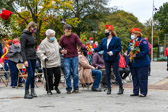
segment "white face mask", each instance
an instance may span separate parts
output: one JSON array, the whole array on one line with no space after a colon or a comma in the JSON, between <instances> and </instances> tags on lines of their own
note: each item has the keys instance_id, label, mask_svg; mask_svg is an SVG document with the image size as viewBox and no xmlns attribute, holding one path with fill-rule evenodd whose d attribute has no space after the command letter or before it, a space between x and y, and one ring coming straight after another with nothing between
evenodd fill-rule
<instances>
[{"instance_id":1,"label":"white face mask","mask_svg":"<svg viewBox=\"0 0 168 112\"><path fill-rule=\"evenodd\" d=\"M91 44L93 44L93 41L90 41Z\"/></svg>"},{"instance_id":2,"label":"white face mask","mask_svg":"<svg viewBox=\"0 0 168 112\"><path fill-rule=\"evenodd\" d=\"M135 35L131 35L131 40L134 40L136 38Z\"/></svg>"}]
</instances>

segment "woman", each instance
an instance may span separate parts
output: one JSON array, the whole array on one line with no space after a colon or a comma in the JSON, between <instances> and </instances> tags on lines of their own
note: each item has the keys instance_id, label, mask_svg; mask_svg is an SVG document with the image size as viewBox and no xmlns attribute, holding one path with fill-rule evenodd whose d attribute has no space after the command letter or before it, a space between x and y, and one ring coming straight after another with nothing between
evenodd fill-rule
<instances>
[{"instance_id":1,"label":"woman","mask_svg":"<svg viewBox=\"0 0 168 112\"><path fill-rule=\"evenodd\" d=\"M11 84L12 88L16 88L14 87L17 86L18 72L18 68L17 70L16 64L22 62L21 52L21 48L20 44L19 39L17 39L17 38L13 40L13 44L10 46L7 54L8 60L9 61L8 64L10 69L11 79ZM19 81L21 84L21 77ZM22 87L20 83L19 86L20 87Z\"/></svg>"},{"instance_id":2,"label":"woman","mask_svg":"<svg viewBox=\"0 0 168 112\"><path fill-rule=\"evenodd\" d=\"M28 75L26 82L25 89L25 94L24 98L27 99L32 99L33 97L37 97L37 96L34 89L35 85L34 87L35 81L34 76L36 64L36 50L34 48L35 43L34 38L34 33L36 33L37 29L37 24L34 22L30 22L27 27L23 32L21 36L21 53L23 60L25 66L27 71ZM29 85L31 85L31 94L29 94Z\"/></svg>"},{"instance_id":3,"label":"woman","mask_svg":"<svg viewBox=\"0 0 168 112\"><path fill-rule=\"evenodd\" d=\"M139 31L134 30L134 32L132 34L132 38L134 42L138 42L139 44L140 52L136 54L132 54L134 55L132 57L134 61L129 61L130 68L132 76L133 84L133 94L129 95L132 96L146 97L148 89L148 74L150 62L150 59L148 55L149 53L149 49L148 42L143 38L142 37L142 33ZM128 50L128 54L130 54L131 48L131 47L129 44ZM139 89L141 94L139 96Z\"/></svg>"},{"instance_id":4,"label":"woman","mask_svg":"<svg viewBox=\"0 0 168 112\"><path fill-rule=\"evenodd\" d=\"M61 92L58 88L59 82L60 82L61 74L60 68L61 64L60 59L60 47L58 43L56 38L55 37L55 31L50 29L49 28L46 32L46 36L47 36L42 42L39 47L38 52L37 50L37 54L40 59L42 63L42 67L44 68L44 73L47 84L46 82L46 88L47 94L52 94L51 90L53 90L53 86L55 86L55 89L58 94L62 93ZM55 81L53 84L53 73L54 75L54 81ZM46 67L45 65L46 63ZM47 75L46 73L47 71Z\"/></svg>"},{"instance_id":5,"label":"woman","mask_svg":"<svg viewBox=\"0 0 168 112\"><path fill-rule=\"evenodd\" d=\"M120 58L119 53L121 50L121 42L119 38L117 36L112 25L106 25L105 34L106 38L103 39L101 43L97 48L93 49L93 51L98 52L102 50L104 50L103 58L104 58L106 73L106 81L108 89L107 93L108 95L111 94L111 83L110 85L111 76L110 78L111 72L111 66L113 67L113 71L115 75L117 82L118 80L119 86L119 92L117 93L118 95L123 94L124 91L122 82L119 72L119 60Z\"/></svg>"},{"instance_id":6,"label":"woman","mask_svg":"<svg viewBox=\"0 0 168 112\"><path fill-rule=\"evenodd\" d=\"M100 90L99 86L102 75L102 72L99 70L95 70L95 67L91 66L89 63L88 59L86 58L87 54L88 53L86 48L81 48L80 52L82 53L79 55L79 64L78 68L79 72L79 79L82 84L88 84L93 83L92 90L92 91L101 92L101 88ZM92 76L95 76L95 79L93 80Z\"/></svg>"}]
</instances>

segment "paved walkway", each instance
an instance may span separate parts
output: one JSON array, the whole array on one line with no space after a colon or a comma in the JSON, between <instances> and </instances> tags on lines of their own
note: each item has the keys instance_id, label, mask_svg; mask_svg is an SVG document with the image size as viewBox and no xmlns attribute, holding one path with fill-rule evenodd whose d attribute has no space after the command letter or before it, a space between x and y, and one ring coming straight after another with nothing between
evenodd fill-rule
<instances>
[{"instance_id":1,"label":"paved walkway","mask_svg":"<svg viewBox=\"0 0 168 112\"><path fill-rule=\"evenodd\" d=\"M94 92L90 92L92 91L86 89L80 88L80 93L78 94L73 94L67 95L65 90L62 86L61 84L61 88L62 94L58 95L53 91L54 94L52 96L48 96L45 91L43 85L39 84L41 86L38 88L36 88L37 94L38 92L38 97L31 100L27 100L23 99L24 92L24 88L14 89L10 87L5 87L1 82L0 87L0 112L168 112L168 73L166 70L166 63L153 62L152 65L152 72L150 77L149 78L149 93L147 97L145 98L135 97L131 97L128 95L132 93L132 83L127 83L123 86L125 86L125 91L124 95L119 96L116 94L118 91L118 87L113 85L112 94L107 96L105 91L98 93Z\"/></svg>"}]
</instances>

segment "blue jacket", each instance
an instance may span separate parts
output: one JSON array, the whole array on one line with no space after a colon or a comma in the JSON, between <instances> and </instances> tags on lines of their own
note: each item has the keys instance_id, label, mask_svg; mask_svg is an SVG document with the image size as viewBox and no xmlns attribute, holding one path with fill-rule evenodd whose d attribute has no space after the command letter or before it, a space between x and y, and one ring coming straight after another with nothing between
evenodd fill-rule
<instances>
[{"instance_id":1,"label":"blue jacket","mask_svg":"<svg viewBox=\"0 0 168 112\"><path fill-rule=\"evenodd\" d=\"M136 53L136 57L134 58L134 62L130 62L129 55L126 59L126 64L131 66L132 67L143 67L149 65L150 65L150 59L148 53L149 55L149 48L148 43L144 38L140 37L138 38L138 42L140 42L139 45L140 51L137 55ZM130 49L130 45L129 43L128 50L128 54L130 54L131 48Z\"/></svg>"},{"instance_id":2,"label":"blue jacket","mask_svg":"<svg viewBox=\"0 0 168 112\"><path fill-rule=\"evenodd\" d=\"M104 50L104 52L103 57L105 61L119 61L120 56L119 55L120 51L121 53L121 43L120 38L116 37L112 37L112 39L110 43L108 49L107 46L107 38L103 38L101 43L98 47L93 50L96 52L100 52L98 51ZM112 54L114 55L110 56L106 53L109 52L111 51L114 53Z\"/></svg>"}]
</instances>

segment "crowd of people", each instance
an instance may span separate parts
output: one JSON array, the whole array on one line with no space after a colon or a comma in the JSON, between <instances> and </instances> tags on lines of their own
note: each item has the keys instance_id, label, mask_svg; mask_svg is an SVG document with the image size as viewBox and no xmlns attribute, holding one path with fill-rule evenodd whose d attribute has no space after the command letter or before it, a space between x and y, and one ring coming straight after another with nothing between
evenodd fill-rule
<instances>
[{"instance_id":1,"label":"crowd of people","mask_svg":"<svg viewBox=\"0 0 168 112\"><path fill-rule=\"evenodd\" d=\"M105 38L103 38L100 44L91 37L87 43L85 38L85 43L82 43L78 35L74 33L72 33L72 29L71 25L67 24L63 26L64 33L59 42L55 37L56 33L53 29L49 29L45 31L46 37L35 50L35 46L34 35L37 31L37 24L34 22L30 22L27 27L23 32L21 36L20 41L16 37L13 41L11 40L4 40L5 45L1 53L1 57L0 62L4 64L6 70L10 67L11 83L11 87L14 88L17 86L18 74L18 70L16 66L17 63L22 63L25 65L28 76L26 80L25 91L24 99L32 99L33 97L37 97L34 87L35 83L35 70L41 72L43 71L46 82L46 88L47 94L52 94L52 90L55 90L59 95L61 92L59 89L59 85L62 71L65 76L66 84L66 88L67 94L75 93L79 93L79 81L84 87L87 86L92 85L92 91L101 92L100 83L104 84L107 89L107 95L111 94L111 78L113 77L116 81L119 86L119 90L117 94L120 95L124 93L123 82L128 76L131 71L133 83L133 93L129 96L135 96L146 97L148 89L148 77L150 70L150 60L149 56L151 47L150 48L147 39L142 38L142 34L139 28L135 28L131 29L131 40L128 46L128 50L122 54L122 50L120 38L117 35L112 25L105 25ZM131 53L134 51L135 43L138 43L139 52ZM22 87L22 77L19 80L20 87ZM71 75L73 79L73 85L72 87L71 80ZM31 93L29 93L29 88L31 88Z\"/></svg>"}]
</instances>

